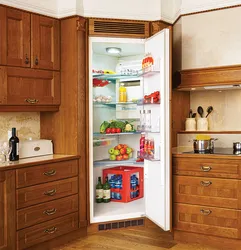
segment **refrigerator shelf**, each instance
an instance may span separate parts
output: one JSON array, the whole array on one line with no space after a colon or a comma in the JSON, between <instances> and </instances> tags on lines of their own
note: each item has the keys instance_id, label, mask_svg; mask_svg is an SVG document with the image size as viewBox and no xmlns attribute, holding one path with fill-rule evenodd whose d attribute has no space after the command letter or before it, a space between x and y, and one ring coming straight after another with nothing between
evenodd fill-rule
<instances>
[{"instance_id":1,"label":"refrigerator shelf","mask_svg":"<svg viewBox=\"0 0 241 250\"><path fill-rule=\"evenodd\" d=\"M144 162L136 162L136 159L132 158L128 160L116 161L112 161L108 159L96 161L94 161L94 167L103 166L120 166L124 165L122 166L130 165L143 166L144 164Z\"/></svg>"},{"instance_id":2,"label":"refrigerator shelf","mask_svg":"<svg viewBox=\"0 0 241 250\"><path fill-rule=\"evenodd\" d=\"M128 135L141 134L141 132L137 131L135 132L127 132L117 133L113 133L107 134L94 132L93 135L94 136L113 136Z\"/></svg>"}]
</instances>

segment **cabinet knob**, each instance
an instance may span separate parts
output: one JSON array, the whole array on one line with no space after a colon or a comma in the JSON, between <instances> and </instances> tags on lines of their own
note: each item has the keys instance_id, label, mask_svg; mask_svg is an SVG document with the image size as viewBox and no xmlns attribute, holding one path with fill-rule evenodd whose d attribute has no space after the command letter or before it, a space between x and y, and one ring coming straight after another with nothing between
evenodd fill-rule
<instances>
[{"instance_id":1,"label":"cabinet knob","mask_svg":"<svg viewBox=\"0 0 241 250\"><path fill-rule=\"evenodd\" d=\"M57 230L57 228L55 227L54 227L44 230L45 233L52 234L56 232Z\"/></svg>"},{"instance_id":2,"label":"cabinet knob","mask_svg":"<svg viewBox=\"0 0 241 250\"><path fill-rule=\"evenodd\" d=\"M34 104L38 103L38 99L34 99L28 98L29 99L25 99L25 102L32 104Z\"/></svg>"},{"instance_id":3,"label":"cabinet knob","mask_svg":"<svg viewBox=\"0 0 241 250\"><path fill-rule=\"evenodd\" d=\"M29 64L29 59L27 53L25 56L25 64Z\"/></svg>"},{"instance_id":4,"label":"cabinet knob","mask_svg":"<svg viewBox=\"0 0 241 250\"><path fill-rule=\"evenodd\" d=\"M213 183L210 181L201 181L200 184L205 187L209 186Z\"/></svg>"},{"instance_id":5,"label":"cabinet knob","mask_svg":"<svg viewBox=\"0 0 241 250\"><path fill-rule=\"evenodd\" d=\"M38 57L36 55L35 61L35 65L38 65L39 63Z\"/></svg>"},{"instance_id":6,"label":"cabinet knob","mask_svg":"<svg viewBox=\"0 0 241 250\"><path fill-rule=\"evenodd\" d=\"M207 172L211 171L212 167L210 166L201 166L201 170L205 172Z\"/></svg>"},{"instance_id":7,"label":"cabinet knob","mask_svg":"<svg viewBox=\"0 0 241 250\"><path fill-rule=\"evenodd\" d=\"M43 173L45 176L52 176L56 175L57 171L53 169L54 170L47 171Z\"/></svg>"},{"instance_id":8,"label":"cabinet knob","mask_svg":"<svg viewBox=\"0 0 241 250\"><path fill-rule=\"evenodd\" d=\"M54 189L44 192L44 195L48 196L52 196L56 194L57 190L55 189Z\"/></svg>"},{"instance_id":9,"label":"cabinet knob","mask_svg":"<svg viewBox=\"0 0 241 250\"><path fill-rule=\"evenodd\" d=\"M57 209L55 208L52 209L43 211L45 212L42 212L47 215L54 215L57 211Z\"/></svg>"},{"instance_id":10,"label":"cabinet knob","mask_svg":"<svg viewBox=\"0 0 241 250\"><path fill-rule=\"evenodd\" d=\"M206 216L211 214L212 211L210 210L201 209L200 211L201 213L202 214Z\"/></svg>"}]
</instances>

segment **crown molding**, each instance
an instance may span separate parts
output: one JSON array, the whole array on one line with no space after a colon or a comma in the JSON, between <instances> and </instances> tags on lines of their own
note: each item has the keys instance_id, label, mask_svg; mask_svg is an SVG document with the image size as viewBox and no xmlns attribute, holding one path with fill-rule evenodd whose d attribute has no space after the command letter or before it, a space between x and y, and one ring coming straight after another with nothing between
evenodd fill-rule
<instances>
[{"instance_id":1,"label":"crown molding","mask_svg":"<svg viewBox=\"0 0 241 250\"><path fill-rule=\"evenodd\" d=\"M0 4L6 5L12 7L21 9L32 12L36 13L53 17L58 18L57 8L56 10L55 10L37 5L32 4L24 2L20 0L0 0Z\"/></svg>"},{"instance_id":2,"label":"crown molding","mask_svg":"<svg viewBox=\"0 0 241 250\"><path fill-rule=\"evenodd\" d=\"M241 0L210 0L210 3L208 4L195 4L196 1L193 1L194 5L193 3L192 6L185 6L185 2L184 0L181 9L181 15L191 13L206 11L211 10L228 7L239 5L241 4Z\"/></svg>"}]
</instances>

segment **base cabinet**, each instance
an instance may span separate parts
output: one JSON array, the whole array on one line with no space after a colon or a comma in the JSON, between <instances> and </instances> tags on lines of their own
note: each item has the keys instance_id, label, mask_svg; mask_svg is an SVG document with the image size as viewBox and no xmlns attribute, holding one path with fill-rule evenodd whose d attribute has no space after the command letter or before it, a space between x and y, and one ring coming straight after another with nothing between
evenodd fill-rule
<instances>
[{"instance_id":1,"label":"base cabinet","mask_svg":"<svg viewBox=\"0 0 241 250\"><path fill-rule=\"evenodd\" d=\"M15 232L16 234L15 227L15 176L15 172L16 171L13 170L9 171L0 171L0 250L14 250L15 248Z\"/></svg>"}]
</instances>

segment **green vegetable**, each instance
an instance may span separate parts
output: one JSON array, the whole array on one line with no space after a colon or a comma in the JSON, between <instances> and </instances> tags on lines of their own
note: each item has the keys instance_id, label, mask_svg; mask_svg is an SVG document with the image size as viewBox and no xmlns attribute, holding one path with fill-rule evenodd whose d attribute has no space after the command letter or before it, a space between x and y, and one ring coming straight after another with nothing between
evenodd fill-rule
<instances>
[{"instance_id":1,"label":"green vegetable","mask_svg":"<svg viewBox=\"0 0 241 250\"><path fill-rule=\"evenodd\" d=\"M125 130L126 132L130 132L133 131L133 125L129 124L126 124L125 126Z\"/></svg>"},{"instance_id":2,"label":"green vegetable","mask_svg":"<svg viewBox=\"0 0 241 250\"><path fill-rule=\"evenodd\" d=\"M110 128L120 128L122 132L123 131L125 130L125 127L126 123L122 121L112 120L110 124Z\"/></svg>"},{"instance_id":3,"label":"green vegetable","mask_svg":"<svg viewBox=\"0 0 241 250\"><path fill-rule=\"evenodd\" d=\"M109 126L110 128L110 123L106 121L104 121L100 126L100 133L105 133L105 131Z\"/></svg>"}]
</instances>

